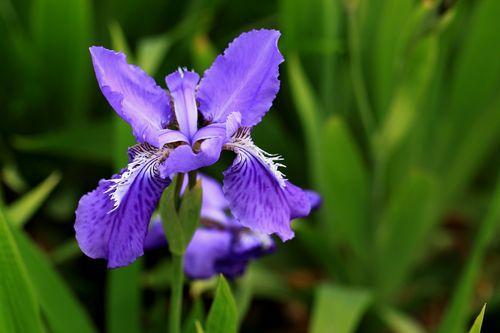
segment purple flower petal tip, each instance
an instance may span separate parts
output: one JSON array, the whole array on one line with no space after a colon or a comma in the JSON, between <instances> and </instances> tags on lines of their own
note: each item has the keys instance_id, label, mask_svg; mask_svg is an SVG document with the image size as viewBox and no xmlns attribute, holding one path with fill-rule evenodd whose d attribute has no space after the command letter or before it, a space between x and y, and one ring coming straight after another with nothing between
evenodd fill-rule
<instances>
[{"instance_id":1,"label":"purple flower petal tip","mask_svg":"<svg viewBox=\"0 0 500 333\"><path fill-rule=\"evenodd\" d=\"M92 46L90 50L97 80L103 94L119 116L129 123L138 142L146 142L154 146L159 147L159 135L165 125L171 122L172 116L168 95L165 90L158 86L154 80L138 67L127 63L126 56L122 53L114 51L98 46Z\"/></svg>"}]
</instances>

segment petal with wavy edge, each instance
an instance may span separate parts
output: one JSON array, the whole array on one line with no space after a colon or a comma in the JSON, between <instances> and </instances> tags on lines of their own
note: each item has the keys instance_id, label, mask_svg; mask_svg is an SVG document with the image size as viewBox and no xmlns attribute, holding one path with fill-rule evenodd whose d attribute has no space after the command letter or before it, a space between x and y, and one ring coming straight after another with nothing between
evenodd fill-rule
<instances>
[{"instance_id":1,"label":"petal with wavy edge","mask_svg":"<svg viewBox=\"0 0 500 333\"><path fill-rule=\"evenodd\" d=\"M143 254L143 245L150 219L153 212L156 207L162 192L171 181L160 178L157 170L159 155L154 147L145 144L132 147L130 151L131 160L127 167L109 180L101 180L97 188L80 199L76 213L75 231L77 240L82 251L91 258L104 258L108 260L108 267L113 268L127 265Z\"/></svg>"},{"instance_id":2,"label":"petal with wavy edge","mask_svg":"<svg viewBox=\"0 0 500 333\"><path fill-rule=\"evenodd\" d=\"M206 71L200 83L198 92L199 108L205 119L215 122L224 122L229 114L233 112L241 112L243 126L252 126L258 123L271 106L280 86L278 66L284 60L277 46L280 35L279 31L262 29L244 33L231 42L223 54L218 56L211 67Z\"/></svg>"},{"instance_id":3,"label":"petal with wavy edge","mask_svg":"<svg viewBox=\"0 0 500 333\"><path fill-rule=\"evenodd\" d=\"M100 47L92 46L90 50L97 80L103 94L119 116L129 123L138 142L146 142L159 148L159 132L169 124L172 118L168 95L165 90L158 86L154 80L138 67L127 63L125 54Z\"/></svg>"}]
</instances>

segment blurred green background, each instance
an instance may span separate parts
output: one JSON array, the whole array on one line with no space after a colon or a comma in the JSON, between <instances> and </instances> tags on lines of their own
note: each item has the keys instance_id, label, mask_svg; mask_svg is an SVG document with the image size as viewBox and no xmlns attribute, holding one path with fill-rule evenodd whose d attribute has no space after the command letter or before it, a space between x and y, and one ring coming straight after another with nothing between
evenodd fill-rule
<instances>
[{"instance_id":1,"label":"blurred green background","mask_svg":"<svg viewBox=\"0 0 500 333\"><path fill-rule=\"evenodd\" d=\"M500 245L498 228L500 217L500 0L301 0L259 1L198 0L184 1L150 0L0 0L0 162L1 174L0 237L0 332L36 332L38 323L49 332L165 332L169 274L168 260L162 251L150 253L131 267L108 272L103 262L89 259L80 254L73 237L74 210L81 195L94 188L99 180L124 165L126 148L132 142L129 127L116 116L99 91L93 72L88 47L95 44L127 52L129 60L141 66L162 85L164 76L182 65L202 72L234 37L244 31L261 27L281 30L280 48L286 58L280 69L281 89L272 109L254 131L255 142L267 151L282 154L287 164L286 175L297 184L320 191L324 198L323 207L309 219L295 222L296 239L280 245L276 254L252 265L244 277L232 283L242 332L335 332L458 333L467 331L484 303L488 302L482 332L500 332ZM210 281L186 285L186 333L195 330L190 320L207 310L214 284ZM224 163L205 172L216 175L229 165L231 156L224 156Z\"/></svg>"}]
</instances>

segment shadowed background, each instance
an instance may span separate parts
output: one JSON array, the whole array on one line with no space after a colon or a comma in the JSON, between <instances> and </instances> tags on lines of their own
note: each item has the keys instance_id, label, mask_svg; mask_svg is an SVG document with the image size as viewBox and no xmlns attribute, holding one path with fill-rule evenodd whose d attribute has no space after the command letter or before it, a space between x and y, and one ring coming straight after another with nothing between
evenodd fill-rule
<instances>
[{"instance_id":1,"label":"shadowed background","mask_svg":"<svg viewBox=\"0 0 500 333\"><path fill-rule=\"evenodd\" d=\"M202 73L230 41L243 31L263 27L281 30L279 46L286 60L280 67L281 89L272 109L253 132L256 143L268 152L282 154L286 163L285 174L298 185L319 191L324 197L323 207L309 218L295 222L296 238L280 246L276 254L251 265L246 275L232 283L243 332L394 332L398 333L465 332L487 301L483 333L500 331L500 243L497 236L500 219L500 38L500 2L495 0L351 0L211 1L109 0L0 0L0 142L1 198L0 263L0 321L18 310L29 318L30 308L40 315L49 332L166 332L169 267L165 250L154 251L127 268L107 272L104 262L84 258L73 239L74 210L80 197L126 163L126 147L134 143L128 125L116 116L101 94L94 76L88 46L100 45L124 52L163 86L165 76L182 65ZM209 306L214 282L186 284L185 310L195 317ZM216 176L231 163L230 153L216 166L205 171ZM12 292L20 304L8 304L1 294ZM202 293L203 304L192 301L192 295Z\"/></svg>"}]
</instances>

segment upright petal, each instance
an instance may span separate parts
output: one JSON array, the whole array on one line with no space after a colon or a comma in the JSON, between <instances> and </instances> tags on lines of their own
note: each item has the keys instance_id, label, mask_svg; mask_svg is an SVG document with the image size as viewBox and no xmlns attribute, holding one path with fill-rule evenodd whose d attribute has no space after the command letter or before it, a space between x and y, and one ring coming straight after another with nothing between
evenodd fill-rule
<instances>
[{"instance_id":1,"label":"upright petal","mask_svg":"<svg viewBox=\"0 0 500 333\"><path fill-rule=\"evenodd\" d=\"M205 73L199 87L198 98L200 104L199 109L207 120L215 122L224 122L229 114L233 112L241 112L242 125L250 127L258 123L271 106L274 99L279 89L278 70L279 64L284 60L278 49L277 43L280 35L279 31L262 29L243 33L230 44L223 54L218 56L211 67Z\"/></svg>"},{"instance_id":2,"label":"upright petal","mask_svg":"<svg viewBox=\"0 0 500 333\"><path fill-rule=\"evenodd\" d=\"M166 77L166 83L168 87L174 103L174 110L179 127L179 130L191 141L197 130L198 112L195 97L195 92L196 86L199 80L199 76L197 73L179 68L179 70L174 72Z\"/></svg>"},{"instance_id":3,"label":"upright petal","mask_svg":"<svg viewBox=\"0 0 500 333\"><path fill-rule=\"evenodd\" d=\"M80 199L76 213L75 231L77 240L82 251L91 258L104 258L108 260L108 267L113 268L127 265L143 254L143 245L150 219L164 189L171 181L160 178L157 167L159 162L160 155L157 150L145 144L130 149L131 160L127 167L109 180L101 180L97 188Z\"/></svg>"},{"instance_id":4,"label":"upright petal","mask_svg":"<svg viewBox=\"0 0 500 333\"><path fill-rule=\"evenodd\" d=\"M253 144L248 131L240 130L231 142L225 145L236 153L236 157L231 167L224 172L224 179L223 190L229 202L231 212L241 224L255 231L270 234L275 233L284 241L292 238L294 234L290 226L291 219L308 215L311 207L309 199L304 191L287 181L278 169L279 165L279 157L267 154Z\"/></svg>"},{"instance_id":5,"label":"upright petal","mask_svg":"<svg viewBox=\"0 0 500 333\"><path fill-rule=\"evenodd\" d=\"M100 47L91 47L90 50L97 80L104 95L110 104L120 116L131 125L134 134L138 142L146 142L158 147L159 132L171 121L172 117L168 96L165 90L158 86L154 80L138 67L128 64L124 54Z\"/></svg>"}]
</instances>

